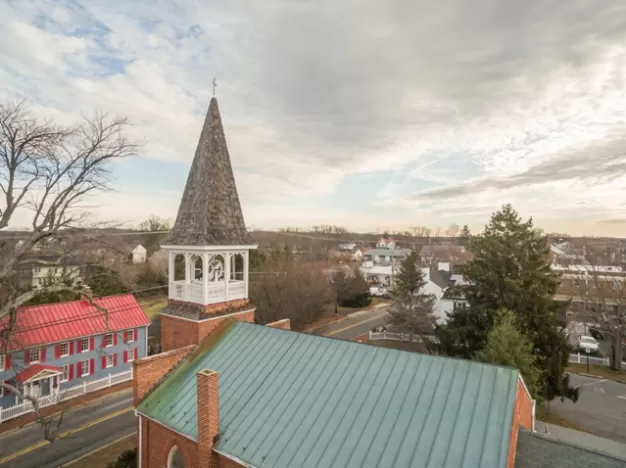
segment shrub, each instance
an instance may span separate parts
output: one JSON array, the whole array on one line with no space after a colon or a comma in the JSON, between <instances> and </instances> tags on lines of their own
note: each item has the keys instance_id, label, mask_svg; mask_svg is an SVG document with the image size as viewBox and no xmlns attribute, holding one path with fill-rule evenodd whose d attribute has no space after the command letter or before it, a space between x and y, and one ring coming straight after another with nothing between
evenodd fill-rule
<instances>
[{"instance_id":1,"label":"shrub","mask_svg":"<svg viewBox=\"0 0 626 468\"><path fill-rule=\"evenodd\" d=\"M137 468L137 448L136 448L122 452L116 461L108 464L106 468Z\"/></svg>"}]
</instances>

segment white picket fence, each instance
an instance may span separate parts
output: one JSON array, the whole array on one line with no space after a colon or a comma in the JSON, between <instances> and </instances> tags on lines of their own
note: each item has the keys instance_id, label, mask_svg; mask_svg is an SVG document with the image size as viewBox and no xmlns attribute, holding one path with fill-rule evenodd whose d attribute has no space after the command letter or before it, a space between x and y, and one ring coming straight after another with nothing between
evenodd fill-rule
<instances>
[{"instance_id":1,"label":"white picket fence","mask_svg":"<svg viewBox=\"0 0 626 468\"><path fill-rule=\"evenodd\" d=\"M127 381L132 380L133 376L132 367L131 370L115 374L109 374L108 376L90 381L86 381L78 385L64 389L59 395L50 395L39 398L38 403L39 408L43 408L49 406L89 393L116 385ZM29 413L33 411L33 405L31 401L27 400L23 402L9 407L0 407L0 424L4 421Z\"/></svg>"},{"instance_id":2,"label":"white picket fence","mask_svg":"<svg viewBox=\"0 0 626 468\"><path fill-rule=\"evenodd\" d=\"M595 365L605 366L609 366L609 357L599 357L589 356L589 363ZM570 354L569 361L575 363L586 364L587 360L587 355L579 353L574 354ZM626 362L622 362L621 365L622 369L626 370Z\"/></svg>"},{"instance_id":3,"label":"white picket fence","mask_svg":"<svg viewBox=\"0 0 626 468\"><path fill-rule=\"evenodd\" d=\"M382 340L386 340L410 342L411 340L411 335L407 334L392 332L375 332L369 331L369 341ZM609 366L609 358L595 357L589 356L589 364L604 366ZM583 354L578 353L576 354L570 354L569 361L573 363L579 363L583 364L587 362L587 356ZM412 342L421 342L421 338L418 336L413 336ZM622 369L626 370L626 362L621 362Z\"/></svg>"}]
</instances>

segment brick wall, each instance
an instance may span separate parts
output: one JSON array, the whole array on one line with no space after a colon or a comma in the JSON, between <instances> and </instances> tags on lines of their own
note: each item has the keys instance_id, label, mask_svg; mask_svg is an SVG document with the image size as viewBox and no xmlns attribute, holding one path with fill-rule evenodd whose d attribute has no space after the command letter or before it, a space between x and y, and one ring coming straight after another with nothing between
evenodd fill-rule
<instances>
[{"instance_id":1,"label":"brick wall","mask_svg":"<svg viewBox=\"0 0 626 468\"><path fill-rule=\"evenodd\" d=\"M216 463L217 463L216 468L246 468L246 465L241 464L234 460L223 455L214 452Z\"/></svg>"},{"instance_id":2,"label":"brick wall","mask_svg":"<svg viewBox=\"0 0 626 468\"><path fill-rule=\"evenodd\" d=\"M283 329L287 330L291 330L290 323L290 319L283 319L270 323L266 324L266 326L271 327Z\"/></svg>"},{"instance_id":3,"label":"brick wall","mask_svg":"<svg viewBox=\"0 0 626 468\"><path fill-rule=\"evenodd\" d=\"M520 377L517 384L516 396L512 423L507 464L507 468L514 468L519 430L521 426L528 430L532 430L532 413L533 403Z\"/></svg>"},{"instance_id":4,"label":"brick wall","mask_svg":"<svg viewBox=\"0 0 626 468\"><path fill-rule=\"evenodd\" d=\"M178 434L159 424L146 418L140 417L143 425L142 430L142 442L141 447L142 467L147 468L162 468L167 467L168 457L170 452L175 445L181 453L183 458L185 468L200 468L198 461L197 444L191 440Z\"/></svg>"},{"instance_id":5,"label":"brick wall","mask_svg":"<svg viewBox=\"0 0 626 468\"><path fill-rule=\"evenodd\" d=\"M219 325L225 318L234 318L237 320L254 323L255 319L255 308L249 310L221 316L212 319L199 321L188 319L184 319L166 315L161 315L161 345L163 351L167 351L198 343Z\"/></svg>"},{"instance_id":6,"label":"brick wall","mask_svg":"<svg viewBox=\"0 0 626 468\"><path fill-rule=\"evenodd\" d=\"M193 350L193 345L188 347L177 349L167 352L151 356L138 360L133 361L133 403L136 407L146 394L158 382L178 363Z\"/></svg>"},{"instance_id":7,"label":"brick wall","mask_svg":"<svg viewBox=\"0 0 626 468\"><path fill-rule=\"evenodd\" d=\"M239 321L254 323L255 319L255 309L222 316L210 320L206 320L202 322L198 322L198 325L196 335L196 343L198 343L210 333L226 318L233 318Z\"/></svg>"},{"instance_id":8,"label":"brick wall","mask_svg":"<svg viewBox=\"0 0 626 468\"><path fill-rule=\"evenodd\" d=\"M569 468L574 467L597 468L624 468L626 464L626 459L620 460L608 455L585 449L559 441L554 440L542 435L522 430L519 433L515 463L515 468Z\"/></svg>"}]
</instances>

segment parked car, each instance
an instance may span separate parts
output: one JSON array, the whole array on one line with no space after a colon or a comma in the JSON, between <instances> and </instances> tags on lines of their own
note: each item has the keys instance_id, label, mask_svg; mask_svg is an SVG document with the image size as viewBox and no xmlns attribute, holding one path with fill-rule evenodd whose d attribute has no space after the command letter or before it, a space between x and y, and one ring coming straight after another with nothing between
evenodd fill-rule
<instances>
[{"instance_id":1,"label":"parked car","mask_svg":"<svg viewBox=\"0 0 626 468\"><path fill-rule=\"evenodd\" d=\"M579 348L584 349L588 352L595 352L599 351L599 347L598 343L594 337L588 336L582 336L578 338L578 344Z\"/></svg>"}]
</instances>

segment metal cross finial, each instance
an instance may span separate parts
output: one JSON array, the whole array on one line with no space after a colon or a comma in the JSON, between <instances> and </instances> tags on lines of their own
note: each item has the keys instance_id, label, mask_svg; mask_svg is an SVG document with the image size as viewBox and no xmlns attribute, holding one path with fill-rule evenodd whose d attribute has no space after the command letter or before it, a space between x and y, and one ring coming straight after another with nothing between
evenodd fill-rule
<instances>
[{"instance_id":1,"label":"metal cross finial","mask_svg":"<svg viewBox=\"0 0 626 468\"><path fill-rule=\"evenodd\" d=\"M215 96L216 89L217 85L215 78L214 78L212 83L213 85L213 96Z\"/></svg>"}]
</instances>

